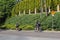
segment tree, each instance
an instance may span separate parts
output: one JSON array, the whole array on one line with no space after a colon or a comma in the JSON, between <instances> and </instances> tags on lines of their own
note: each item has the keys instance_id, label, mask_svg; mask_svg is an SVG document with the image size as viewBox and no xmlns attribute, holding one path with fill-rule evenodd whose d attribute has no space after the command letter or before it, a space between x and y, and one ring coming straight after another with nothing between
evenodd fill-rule
<instances>
[{"instance_id":1,"label":"tree","mask_svg":"<svg viewBox=\"0 0 60 40\"><path fill-rule=\"evenodd\" d=\"M50 9L51 5L50 7L51 3L51 0L45 0L46 2L45 1L46 6L45 11L46 9L46 16L48 16L49 11L50 13Z\"/></svg>"},{"instance_id":2,"label":"tree","mask_svg":"<svg viewBox=\"0 0 60 40\"><path fill-rule=\"evenodd\" d=\"M3 12L5 14L9 14L7 16L11 15L11 11L16 2L16 0L0 0L0 12Z\"/></svg>"},{"instance_id":3,"label":"tree","mask_svg":"<svg viewBox=\"0 0 60 40\"><path fill-rule=\"evenodd\" d=\"M54 0L51 0L51 4L50 7L51 5L51 10L57 11L56 10L56 4Z\"/></svg>"},{"instance_id":4,"label":"tree","mask_svg":"<svg viewBox=\"0 0 60 40\"><path fill-rule=\"evenodd\" d=\"M59 10L60 0L55 0L56 2L57 8L57 12L59 12Z\"/></svg>"},{"instance_id":5,"label":"tree","mask_svg":"<svg viewBox=\"0 0 60 40\"><path fill-rule=\"evenodd\" d=\"M16 0L0 0L0 24L4 23L6 18L11 16L11 11L16 2Z\"/></svg>"},{"instance_id":6,"label":"tree","mask_svg":"<svg viewBox=\"0 0 60 40\"><path fill-rule=\"evenodd\" d=\"M15 5L15 7L13 8L13 10L12 10L12 14L16 13L15 14L18 14L19 11L21 12L25 10L26 13L30 13L30 12L33 12L36 11L37 9L40 9L40 1L39 0L24 0L19 2L18 4ZM18 9L18 5L19 5L19 9ZM15 10L15 9L17 9ZM16 11L17 10L17 11ZM29 11L28 11L29 10Z\"/></svg>"}]
</instances>

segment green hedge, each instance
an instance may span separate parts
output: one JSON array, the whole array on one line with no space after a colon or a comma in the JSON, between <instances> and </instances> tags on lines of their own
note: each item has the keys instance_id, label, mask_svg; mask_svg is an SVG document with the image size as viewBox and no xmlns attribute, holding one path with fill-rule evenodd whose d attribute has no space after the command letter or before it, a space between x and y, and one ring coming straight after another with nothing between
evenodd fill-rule
<instances>
[{"instance_id":1,"label":"green hedge","mask_svg":"<svg viewBox=\"0 0 60 40\"><path fill-rule=\"evenodd\" d=\"M15 29L15 25L17 21L20 25L20 29L21 28L24 30L29 30L27 29L31 30L35 28L36 20L39 20L41 23L42 30L52 30L52 17L54 22L53 23L53 29L56 30L60 30L60 12L58 13L56 13L54 17L50 16L52 15L46 16L46 14L42 14L40 18L40 14L32 14L30 15L28 14L20 16L11 17L11 18L6 20L5 25L10 29Z\"/></svg>"}]
</instances>

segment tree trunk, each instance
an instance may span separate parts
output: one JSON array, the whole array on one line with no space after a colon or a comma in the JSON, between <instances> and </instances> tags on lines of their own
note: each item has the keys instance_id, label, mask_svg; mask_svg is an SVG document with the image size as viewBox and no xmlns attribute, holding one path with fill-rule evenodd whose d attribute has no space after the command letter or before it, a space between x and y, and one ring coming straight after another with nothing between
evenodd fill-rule
<instances>
[{"instance_id":1,"label":"tree trunk","mask_svg":"<svg viewBox=\"0 0 60 40\"><path fill-rule=\"evenodd\" d=\"M47 17L47 8L45 3L45 11Z\"/></svg>"},{"instance_id":2,"label":"tree trunk","mask_svg":"<svg viewBox=\"0 0 60 40\"><path fill-rule=\"evenodd\" d=\"M51 11L49 6L49 8L49 14Z\"/></svg>"},{"instance_id":3,"label":"tree trunk","mask_svg":"<svg viewBox=\"0 0 60 40\"><path fill-rule=\"evenodd\" d=\"M45 3L45 12L47 17L48 15L48 11L49 11L47 6L46 5Z\"/></svg>"},{"instance_id":4,"label":"tree trunk","mask_svg":"<svg viewBox=\"0 0 60 40\"><path fill-rule=\"evenodd\" d=\"M41 13L43 13L43 7L41 7L40 11L41 9Z\"/></svg>"},{"instance_id":5,"label":"tree trunk","mask_svg":"<svg viewBox=\"0 0 60 40\"><path fill-rule=\"evenodd\" d=\"M35 10L35 15L37 12L36 11L36 7Z\"/></svg>"},{"instance_id":6,"label":"tree trunk","mask_svg":"<svg viewBox=\"0 0 60 40\"><path fill-rule=\"evenodd\" d=\"M47 6L46 10L47 8L46 16L48 16L49 12L49 8Z\"/></svg>"},{"instance_id":7,"label":"tree trunk","mask_svg":"<svg viewBox=\"0 0 60 40\"><path fill-rule=\"evenodd\" d=\"M19 10L19 14L20 16L20 12Z\"/></svg>"},{"instance_id":8,"label":"tree trunk","mask_svg":"<svg viewBox=\"0 0 60 40\"><path fill-rule=\"evenodd\" d=\"M59 3L57 6L57 12L59 12Z\"/></svg>"},{"instance_id":9,"label":"tree trunk","mask_svg":"<svg viewBox=\"0 0 60 40\"><path fill-rule=\"evenodd\" d=\"M44 8L45 6L45 12L47 12L47 8L45 3Z\"/></svg>"},{"instance_id":10,"label":"tree trunk","mask_svg":"<svg viewBox=\"0 0 60 40\"><path fill-rule=\"evenodd\" d=\"M43 7L42 0L41 1L41 5L40 3L41 7L40 9L41 11L41 15L43 11Z\"/></svg>"},{"instance_id":11,"label":"tree trunk","mask_svg":"<svg viewBox=\"0 0 60 40\"><path fill-rule=\"evenodd\" d=\"M25 16L25 9L23 12Z\"/></svg>"},{"instance_id":12,"label":"tree trunk","mask_svg":"<svg viewBox=\"0 0 60 40\"><path fill-rule=\"evenodd\" d=\"M29 14L32 14L30 12L30 8L29 10Z\"/></svg>"}]
</instances>

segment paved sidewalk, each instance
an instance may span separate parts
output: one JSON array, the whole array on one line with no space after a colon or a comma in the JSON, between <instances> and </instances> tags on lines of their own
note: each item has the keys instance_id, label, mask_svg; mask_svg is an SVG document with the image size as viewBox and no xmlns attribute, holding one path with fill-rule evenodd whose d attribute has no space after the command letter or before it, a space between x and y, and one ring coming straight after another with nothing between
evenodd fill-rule
<instances>
[{"instance_id":1,"label":"paved sidewalk","mask_svg":"<svg viewBox=\"0 0 60 40\"><path fill-rule=\"evenodd\" d=\"M23 30L23 31L9 30L4 30L6 31L0 31L0 40L60 40L60 32L58 31L59 32L55 31L49 31L37 32L33 30L34 31L31 30L30 32L29 30L27 31Z\"/></svg>"},{"instance_id":2,"label":"paved sidewalk","mask_svg":"<svg viewBox=\"0 0 60 40\"><path fill-rule=\"evenodd\" d=\"M39 32L32 30L34 31L30 30L31 31L27 30L29 31L24 30L22 31L11 30L8 30L4 31L0 31L0 34L3 34L14 35L26 36L30 36L41 37L53 37L57 38L55 37L60 38L60 31L45 31Z\"/></svg>"},{"instance_id":3,"label":"paved sidewalk","mask_svg":"<svg viewBox=\"0 0 60 40\"><path fill-rule=\"evenodd\" d=\"M23 30L21 31L19 32L37 32L39 31L31 30ZM6 32L10 31L15 32L16 31L17 33L17 30L0 30L0 32ZM47 32L56 33L60 33L60 31L41 31L43 32Z\"/></svg>"}]
</instances>

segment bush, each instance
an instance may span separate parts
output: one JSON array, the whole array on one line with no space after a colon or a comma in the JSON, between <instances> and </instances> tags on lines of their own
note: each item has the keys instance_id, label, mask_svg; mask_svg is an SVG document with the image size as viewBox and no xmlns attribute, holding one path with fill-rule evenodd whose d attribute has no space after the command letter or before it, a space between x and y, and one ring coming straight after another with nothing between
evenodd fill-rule
<instances>
[{"instance_id":1,"label":"bush","mask_svg":"<svg viewBox=\"0 0 60 40\"><path fill-rule=\"evenodd\" d=\"M29 25L24 25L26 26L22 29L27 30L33 30L35 28L33 26Z\"/></svg>"},{"instance_id":2,"label":"bush","mask_svg":"<svg viewBox=\"0 0 60 40\"><path fill-rule=\"evenodd\" d=\"M23 30L33 30L35 28L31 25L22 25L18 28L21 28Z\"/></svg>"},{"instance_id":3,"label":"bush","mask_svg":"<svg viewBox=\"0 0 60 40\"><path fill-rule=\"evenodd\" d=\"M8 29L12 28L11 29L15 29L15 26L14 26L16 24L16 22L19 22L20 25L20 28L27 30L29 29L30 30L30 29L34 29L34 27L36 23L36 20L39 20L41 24L42 30L52 30L52 16L50 15L46 17L46 15L45 14L42 14L41 18L40 18L40 14L31 14L31 15L26 14L26 15L22 15L22 16L16 16L11 18L10 19L6 20L6 22L5 22L5 26L6 24L10 24L10 25L7 26ZM54 30L60 30L60 12L55 14L55 16L53 17L53 28ZM13 24L11 25L11 24ZM26 25L27 24L27 25Z\"/></svg>"},{"instance_id":4,"label":"bush","mask_svg":"<svg viewBox=\"0 0 60 40\"><path fill-rule=\"evenodd\" d=\"M0 29L6 30L7 29L5 25L1 26L0 25Z\"/></svg>"},{"instance_id":5,"label":"bush","mask_svg":"<svg viewBox=\"0 0 60 40\"><path fill-rule=\"evenodd\" d=\"M16 27L14 25L8 24L6 25L5 25L7 29L10 29L15 30Z\"/></svg>"}]
</instances>

